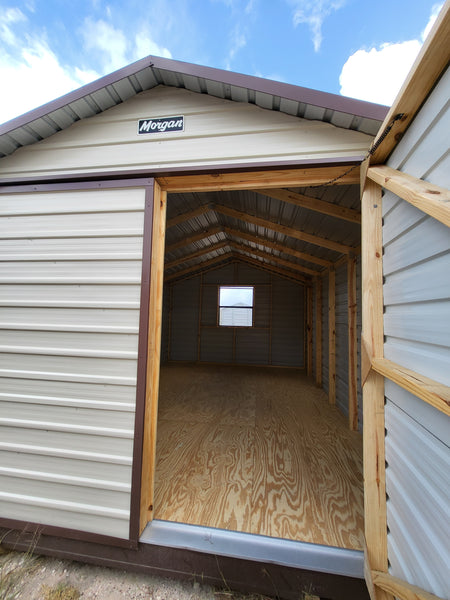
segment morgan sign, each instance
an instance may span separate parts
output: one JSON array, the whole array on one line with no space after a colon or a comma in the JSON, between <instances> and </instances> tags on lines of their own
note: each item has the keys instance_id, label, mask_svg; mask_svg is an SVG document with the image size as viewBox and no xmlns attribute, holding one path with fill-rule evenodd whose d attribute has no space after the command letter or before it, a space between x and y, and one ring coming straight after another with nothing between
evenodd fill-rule
<instances>
[{"instance_id":1,"label":"morgan sign","mask_svg":"<svg viewBox=\"0 0 450 600\"><path fill-rule=\"evenodd\" d=\"M138 125L138 135L157 133L161 133L177 131L184 131L184 116L176 116L174 117L166 117L146 119L140 119Z\"/></svg>"}]
</instances>

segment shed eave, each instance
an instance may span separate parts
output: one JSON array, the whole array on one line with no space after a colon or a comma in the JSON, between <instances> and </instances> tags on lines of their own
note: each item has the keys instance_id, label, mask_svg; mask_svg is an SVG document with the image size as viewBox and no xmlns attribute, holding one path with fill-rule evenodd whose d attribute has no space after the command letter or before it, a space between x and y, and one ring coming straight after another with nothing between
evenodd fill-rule
<instances>
[{"instance_id":1,"label":"shed eave","mask_svg":"<svg viewBox=\"0 0 450 600\"><path fill-rule=\"evenodd\" d=\"M388 107L289 84L163 58L149 56L84 86L8 122L0 126L0 157L9 155L19 147L40 141L69 126L76 121L93 116L125 101L136 94L160 85L173 85L194 91L226 99L254 104L270 110L275 110L296 116L326 121L341 127L375 135L388 110Z\"/></svg>"}]
</instances>

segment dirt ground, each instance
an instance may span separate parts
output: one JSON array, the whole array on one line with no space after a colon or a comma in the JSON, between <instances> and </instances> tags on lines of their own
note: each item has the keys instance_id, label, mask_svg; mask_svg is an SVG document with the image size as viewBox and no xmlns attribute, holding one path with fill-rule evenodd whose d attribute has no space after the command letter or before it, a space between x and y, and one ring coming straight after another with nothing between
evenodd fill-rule
<instances>
[{"instance_id":1,"label":"dirt ground","mask_svg":"<svg viewBox=\"0 0 450 600\"><path fill-rule=\"evenodd\" d=\"M16 552L6 552L0 555L0 600L140 600L270 600L267 596L241 594L225 589L220 590L196 581L178 581L91 565Z\"/></svg>"}]
</instances>

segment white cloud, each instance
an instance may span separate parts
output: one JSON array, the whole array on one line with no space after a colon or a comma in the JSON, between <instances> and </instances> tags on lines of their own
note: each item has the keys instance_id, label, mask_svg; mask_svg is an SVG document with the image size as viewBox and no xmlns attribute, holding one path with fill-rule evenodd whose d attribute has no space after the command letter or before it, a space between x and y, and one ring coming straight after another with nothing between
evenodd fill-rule
<instances>
[{"instance_id":1,"label":"white cloud","mask_svg":"<svg viewBox=\"0 0 450 600\"><path fill-rule=\"evenodd\" d=\"M25 33L30 28L26 17L19 9L9 9L0 15L0 81L5 82L6 93L0 94L0 124L92 81L103 75L150 54L171 57L170 51L154 42L146 32L142 31L133 38L126 37L123 31L102 20L98 21L87 20L82 38L86 44L80 46L80 57L85 50L90 54L88 61L91 67L86 69L81 66L70 66L63 64L50 46L46 38L45 31L38 31L33 34ZM18 26L23 26L19 34Z\"/></svg>"},{"instance_id":2,"label":"white cloud","mask_svg":"<svg viewBox=\"0 0 450 600\"><path fill-rule=\"evenodd\" d=\"M428 23L419 38L398 43L384 43L379 48L363 49L358 50L348 58L342 69L339 80L341 86L340 91L342 95L390 106L393 102L414 62L420 50L424 40L436 19L442 4L433 6L432 13Z\"/></svg>"},{"instance_id":3,"label":"white cloud","mask_svg":"<svg viewBox=\"0 0 450 600\"><path fill-rule=\"evenodd\" d=\"M7 88L11 93L0 93L0 122L4 122L16 116L43 104L99 77L95 71L85 71L81 69L71 70L61 64L46 42L28 36L17 54L7 51L5 46L0 54L0 81L7 82Z\"/></svg>"},{"instance_id":4,"label":"white cloud","mask_svg":"<svg viewBox=\"0 0 450 600\"><path fill-rule=\"evenodd\" d=\"M312 34L314 49L318 53L323 39L322 32L322 25L324 21L329 15L343 7L346 3L346 0L289 0L290 4L294 6L293 22L295 26L301 24L305 24L309 27Z\"/></svg>"},{"instance_id":5,"label":"white cloud","mask_svg":"<svg viewBox=\"0 0 450 600\"><path fill-rule=\"evenodd\" d=\"M19 9L15 8L7 8L0 16L0 40L9 46L11 46L15 44L17 40L16 36L13 31L12 25L17 23L26 21L26 17Z\"/></svg>"},{"instance_id":6,"label":"white cloud","mask_svg":"<svg viewBox=\"0 0 450 600\"><path fill-rule=\"evenodd\" d=\"M102 73L108 73L127 65L132 62L151 54L164 57L171 58L171 54L168 49L159 45L152 39L148 33L142 31L133 38L129 37L121 30L102 20L94 21L88 18L85 21L82 33L84 39L85 47L91 54L96 53L96 61L100 62Z\"/></svg>"}]
</instances>

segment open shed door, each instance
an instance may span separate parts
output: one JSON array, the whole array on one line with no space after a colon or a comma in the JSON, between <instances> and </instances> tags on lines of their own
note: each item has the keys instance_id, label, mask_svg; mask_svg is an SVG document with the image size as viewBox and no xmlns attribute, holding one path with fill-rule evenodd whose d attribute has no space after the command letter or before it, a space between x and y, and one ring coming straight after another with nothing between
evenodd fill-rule
<instances>
[{"instance_id":1,"label":"open shed door","mask_svg":"<svg viewBox=\"0 0 450 600\"><path fill-rule=\"evenodd\" d=\"M130 544L132 486L140 483L133 476L133 453L136 406L139 402L139 331L146 302L142 292L151 255L145 252L146 226L152 223L153 179L121 180L3 187L0 191L0 243L1 247L0 284L1 341L0 396L3 412L0 422L0 509L3 526L13 529L36 526L41 532L123 545Z\"/></svg>"},{"instance_id":2,"label":"open shed door","mask_svg":"<svg viewBox=\"0 0 450 600\"><path fill-rule=\"evenodd\" d=\"M410 535L409 549L412 564L416 561L417 569L411 575L412 583L388 573L388 565L393 563L395 553L393 544L388 542L388 529L396 524L395 513L388 506L386 492L386 470L405 470L409 465L388 465L391 458L403 459L400 452L392 452L386 463L385 434L388 424L384 422L388 405L388 390L394 386L403 394L408 392L410 402L425 403L433 408L435 421L442 412L441 419L447 419L450 414L450 391L448 386L385 357L386 347L385 334L392 329L391 320L387 326L384 313L386 302L383 298L383 257L390 254L383 249L382 188L389 190L395 195L397 210L401 210L401 205L413 204L419 216L430 215L429 223L436 219L436 238L433 242L422 240L425 245L449 244L448 228L450 224L449 205L441 201L449 197L449 191L385 166L369 167L362 197L362 254L363 288L362 374L364 413L364 464L365 496L366 580L373 600L390 600L394 597L407 600L412 598L427 599L448 597L448 583L445 579L448 567L445 557L448 540L444 532L449 520L445 518L446 503L437 501L436 511L433 506L437 496L445 491L446 469L440 469L440 482L425 472L425 479L416 490L428 498L427 509L419 503L413 511L412 518L406 521L406 536ZM403 449L403 456L414 466L412 456L433 456L433 461L448 460L448 453L438 439L427 445L425 434L421 433L414 448L410 448L409 455ZM423 532L434 527L439 532L433 536L436 543L421 555L420 550L421 540L414 546L418 538L416 521L427 523ZM430 271L438 282L429 281L422 285L422 289L442 288L441 281L448 279L448 267L443 266L440 274L435 270L438 263L444 265L442 254L436 253L437 259ZM404 493L399 504L407 504L414 501L406 496L410 491L397 478L391 477L392 494ZM406 412L396 409L399 422L410 420ZM396 432L393 426L388 432L392 439ZM420 579L419 570L431 576ZM416 429L424 429L417 421L413 424ZM412 474L417 477L421 475L418 468ZM390 298L393 289L387 287ZM438 595L433 595L431 591L438 590ZM396 326L404 323L397 319ZM425 583L414 585L418 580ZM424 414L426 406L419 413ZM427 583L428 591L423 589Z\"/></svg>"}]
</instances>

